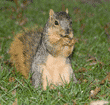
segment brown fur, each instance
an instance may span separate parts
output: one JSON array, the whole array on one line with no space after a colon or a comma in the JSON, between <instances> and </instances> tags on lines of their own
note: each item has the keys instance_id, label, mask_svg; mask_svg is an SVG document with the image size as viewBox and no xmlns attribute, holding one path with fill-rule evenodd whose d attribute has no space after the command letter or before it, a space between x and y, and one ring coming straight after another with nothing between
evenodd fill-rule
<instances>
[{"instance_id":1,"label":"brown fur","mask_svg":"<svg viewBox=\"0 0 110 105\"><path fill-rule=\"evenodd\" d=\"M52 9L50 9L49 15L49 19L43 31L43 36L34 30L36 29L36 28L28 30L26 29L20 33L15 36L13 41L11 44L9 52L11 56L10 59L13 64L15 64L17 71L19 71L26 77L24 78L28 78L30 70L33 74L32 77L33 85L37 88L40 83L42 78L42 82L44 90L46 90L47 82L48 80L49 86L52 82L52 84L57 85L64 85L65 82L69 83L70 82L70 78L73 74L73 73L69 58L68 57L72 52L74 47L75 41L74 37L73 36L72 28L70 24L71 20L68 15L68 9L66 9L66 13L65 11L63 15L61 11L61 13L60 15L56 13L56 15ZM65 22L60 24L61 19L65 19L62 21ZM51 85L50 87L51 89L55 88L55 87ZM55 21L59 22L58 23L56 26ZM76 81L75 74L74 77L74 81ZM41 78L40 79L40 74L42 74ZM42 39L42 41L40 44L40 40ZM69 29L68 31L67 33L67 29ZM55 17L58 16L58 18ZM68 25L67 26L67 27L64 26ZM37 49L38 47L38 51Z\"/></svg>"},{"instance_id":2,"label":"brown fur","mask_svg":"<svg viewBox=\"0 0 110 105\"><path fill-rule=\"evenodd\" d=\"M55 49L54 50L56 51L55 55L57 56L61 55L62 56L67 57L71 54L73 50L73 46L75 43L75 39L74 38L71 40L67 38L62 38L60 37L60 33L64 34L62 33L64 32L65 33L64 29L62 32L61 30L63 29L59 28L57 30L57 28L53 30L51 27L49 30L48 36L49 34L49 40L51 44L57 46L53 48ZM69 36L71 37L73 35L71 32Z\"/></svg>"},{"instance_id":3,"label":"brown fur","mask_svg":"<svg viewBox=\"0 0 110 105\"><path fill-rule=\"evenodd\" d=\"M16 69L22 73L27 79L28 77L29 70L24 63L25 59L26 59L23 54L24 45L23 44L19 39L19 37L23 34L17 34L19 35L15 36L14 40L11 44L11 46L9 52L11 55L10 59L11 61L11 62L15 63Z\"/></svg>"},{"instance_id":4,"label":"brown fur","mask_svg":"<svg viewBox=\"0 0 110 105\"><path fill-rule=\"evenodd\" d=\"M14 63L17 70L18 71L27 79L29 77L29 73L31 66L32 65L30 65L32 61L31 58L34 54L35 52L34 50L34 53L32 49L31 51L32 47L31 49L32 45L31 47L28 43L31 43L31 45L33 41L32 38L29 38L33 36L32 35L30 36L26 35L26 33L30 33L33 34L34 37L36 33L37 34L35 31L36 29L39 30L39 32L43 30L40 28L38 29L38 27L36 24L33 28L27 29L29 28L24 28L24 30L23 30L15 36L13 42L11 44L10 48L9 53L11 56L10 55L10 60L13 64L14 66ZM34 44L35 46L35 43Z\"/></svg>"}]
</instances>

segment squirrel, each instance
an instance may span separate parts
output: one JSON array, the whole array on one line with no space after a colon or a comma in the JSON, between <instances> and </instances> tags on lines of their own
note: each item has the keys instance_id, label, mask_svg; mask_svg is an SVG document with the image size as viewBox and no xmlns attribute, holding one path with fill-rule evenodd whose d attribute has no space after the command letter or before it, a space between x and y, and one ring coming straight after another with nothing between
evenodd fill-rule
<instances>
[{"instance_id":1,"label":"squirrel","mask_svg":"<svg viewBox=\"0 0 110 105\"><path fill-rule=\"evenodd\" d=\"M21 32L22 33L16 35L14 38L13 42L11 44L9 52L10 56L10 61L14 63L12 64L15 64L17 71L21 72L23 76L27 79L29 76L29 72L33 73L32 74L32 85L36 88L42 84L43 86L43 88L45 91L48 84L50 89L55 89L54 85L55 86L62 85L64 86L64 83L69 83L71 78L73 78L73 82L77 82L77 80L74 73L71 65L71 61L69 57L72 53L74 48L75 40L73 33L72 26L72 20L69 15L68 13L68 9L65 10L67 11L58 12L54 12L51 8L49 12L49 17L47 22L42 32L40 32L37 30L32 31L32 30Z\"/></svg>"}]
</instances>

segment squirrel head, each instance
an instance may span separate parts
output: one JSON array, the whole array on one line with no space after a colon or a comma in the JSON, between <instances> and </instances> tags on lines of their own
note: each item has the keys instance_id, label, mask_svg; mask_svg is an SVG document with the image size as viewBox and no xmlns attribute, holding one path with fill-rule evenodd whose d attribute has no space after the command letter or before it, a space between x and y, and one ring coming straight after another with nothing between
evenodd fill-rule
<instances>
[{"instance_id":1,"label":"squirrel head","mask_svg":"<svg viewBox=\"0 0 110 105\"><path fill-rule=\"evenodd\" d=\"M60 12L55 12L51 9L50 8L49 14L49 18L44 28L43 35L43 39L46 47L49 52L54 55L56 54L57 56L60 52L64 52L61 50L66 48L63 46L68 46L67 49L68 47L68 51L72 51L73 47L73 46L75 43L73 36L72 24L72 20L69 15L68 13L68 9L66 9L65 13L64 11ZM56 47L58 49L55 49L55 45ZM65 49L65 53L67 53L66 51ZM69 54L71 53L67 54L67 57ZM64 55L63 53L62 55Z\"/></svg>"},{"instance_id":2,"label":"squirrel head","mask_svg":"<svg viewBox=\"0 0 110 105\"><path fill-rule=\"evenodd\" d=\"M49 15L49 19L47 25L48 23L48 28L52 28L50 29L53 30L53 33L54 31L58 33L59 36L60 34L60 37L68 37L73 38L72 24L72 20L69 15L68 12L68 7L65 12L55 12L51 9L50 8Z\"/></svg>"}]
</instances>

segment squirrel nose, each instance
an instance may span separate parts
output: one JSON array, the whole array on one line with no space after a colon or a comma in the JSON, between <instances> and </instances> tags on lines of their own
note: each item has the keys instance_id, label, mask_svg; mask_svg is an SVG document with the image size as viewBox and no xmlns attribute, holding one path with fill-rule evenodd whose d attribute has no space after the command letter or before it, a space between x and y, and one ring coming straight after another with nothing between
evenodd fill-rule
<instances>
[{"instance_id":1,"label":"squirrel nose","mask_svg":"<svg viewBox=\"0 0 110 105\"><path fill-rule=\"evenodd\" d=\"M66 34L69 34L69 29L67 29L66 32Z\"/></svg>"}]
</instances>

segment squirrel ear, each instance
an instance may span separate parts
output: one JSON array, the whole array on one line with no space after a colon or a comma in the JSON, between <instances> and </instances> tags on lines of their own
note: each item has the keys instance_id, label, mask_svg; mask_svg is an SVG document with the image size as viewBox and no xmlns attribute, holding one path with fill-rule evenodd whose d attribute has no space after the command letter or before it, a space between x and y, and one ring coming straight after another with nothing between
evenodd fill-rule
<instances>
[{"instance_id":1,"label":"squirrel ear","mask_svg":"<svg viewBox=\"0 0 110 105\"><path fill-rule=\"evenodd\" d=\"M53 18L54 12L51 8L49 14L50 20Z\"/></svg>"},{"instance_id":2,"label":"squirrel ear","mask_svg":"<svg viewBox=\"0 0 110 105\"><path fill-rule=\"evenodd\" d=\"M68 15L68 8L66 8L66 12Z\"/></svg>"}]
</instances>

